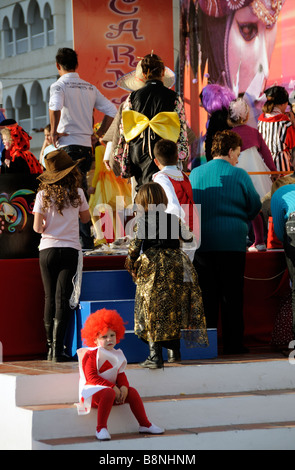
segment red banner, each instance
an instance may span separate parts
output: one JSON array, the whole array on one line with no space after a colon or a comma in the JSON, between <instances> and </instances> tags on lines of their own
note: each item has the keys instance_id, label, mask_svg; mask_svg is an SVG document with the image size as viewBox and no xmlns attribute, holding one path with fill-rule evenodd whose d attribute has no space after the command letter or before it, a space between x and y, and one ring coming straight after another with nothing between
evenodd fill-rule
<instances>
[{"instance_id":1,"label":"red banner","mask_svg":"<svg viewBox=\"0 0 295 470\"><path fill-rule=\"evenodd\" d=\"M173 39L173 0L89 0L85 1L73 0L74 48L78 54L79 67L77 71L82 78L97 86L103 94L118 106L124 100L127 95L125 91L117 87L116 80L126 73L134 70L140 58L152 51L163 59L165 65L174 70Z\"/></svg>"}]
</instances>

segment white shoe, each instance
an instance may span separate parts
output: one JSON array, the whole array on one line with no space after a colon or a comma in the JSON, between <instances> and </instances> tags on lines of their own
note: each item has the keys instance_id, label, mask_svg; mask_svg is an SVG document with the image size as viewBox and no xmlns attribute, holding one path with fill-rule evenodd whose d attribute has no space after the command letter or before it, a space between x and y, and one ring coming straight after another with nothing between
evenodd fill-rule
<instances>
[{"instance_id":1,"label":"white shoe","mask_svg":"<svg viewBox=\"0 0 295 470\"><path fill-rule=\"evenodd\" d=\"M159 427L152 423L150 427L146 427L142 426L139 427L139 433L159 434L163 434L165 431L165 430Z\"/></svg>"},{"instance_id":2,"label":"white shoe","mask_svg":"<svg viewBox=\"0 0 295 470\"><path fill-rule=\"evenodd\" d=\"M106 428L102 428L98 433L96 430L96 438L101 441L110 440L111 440L111 437L107 429Z\"/></svg>"},{"instance_id":3,"label":"white shoe","mask_svg":"<svg viewBox=\"0 0 295 470\"><path fill-rule=\"evenodd\" d=\"M258 245L253 245L248 248L248 251L251 252L259 252L266 251L267 249L267 248L265 244L256 244Z\"/></svg>"}]
</instances>

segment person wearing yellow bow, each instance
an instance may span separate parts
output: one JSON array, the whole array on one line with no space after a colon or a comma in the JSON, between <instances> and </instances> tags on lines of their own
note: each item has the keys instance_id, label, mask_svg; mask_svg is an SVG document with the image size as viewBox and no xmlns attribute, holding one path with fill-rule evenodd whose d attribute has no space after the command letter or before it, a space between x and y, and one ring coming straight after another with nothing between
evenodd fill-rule
<instances>
[{"instance_id":1,"label":"person wearing yellow bow","mask_svg":"<svg viewBox=\"0 0 295 470\"><path fill-rule=\"evenodd\" d=\"M174 74L166 67L160 57L152 52L144 57L138 64L136 71L132 78L138 82L138 88L130 94L122 105L122 114L119 126L119 137L114 150L114 158L120 165L121 176L128 178L133 176L136 182L135 191L142 185L151 181L152 175L158 171L154 158L153 150L156 142L162 138L171 140L177 143L180 164L188 158L188 146L187 127L183 102L180 96L170 88L174 85ZM119 82L130 81L130 73ZM124 87L123 83L118 83L119 86ZM129 89L135 89L133 84Z\"/></svg>"}]
</instances>

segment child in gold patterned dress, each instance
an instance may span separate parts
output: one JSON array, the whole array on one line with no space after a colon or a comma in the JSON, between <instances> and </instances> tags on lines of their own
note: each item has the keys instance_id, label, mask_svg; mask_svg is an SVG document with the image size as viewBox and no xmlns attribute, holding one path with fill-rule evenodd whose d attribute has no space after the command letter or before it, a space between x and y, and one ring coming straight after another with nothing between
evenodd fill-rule
<instances>
[{"instance_id":1,"label":"child in gold patterned dress","mask_svg":"<svg viewBox=\"0 0 295 470\"><path fill-rule=\"evenodd\" d=\"M132 276L137 286L135 298L134 327L135 334L149 344L150 355L140 366L153 369L163 367L162 346L168 349L168 362L175 362L180 361L180 344L181 330L184 330L185 337L194 346L208 346L208 340L201 292L198 282L197 274L190 260L180 247L180 239L184 242L190 242L192 237L190 232L176 215L165 212L168 201L163 189L158 183L148 183L140 187L136 197L137 213L134 229L135 235L131 241L125 266Z\"/></svg>"}]
</instances>

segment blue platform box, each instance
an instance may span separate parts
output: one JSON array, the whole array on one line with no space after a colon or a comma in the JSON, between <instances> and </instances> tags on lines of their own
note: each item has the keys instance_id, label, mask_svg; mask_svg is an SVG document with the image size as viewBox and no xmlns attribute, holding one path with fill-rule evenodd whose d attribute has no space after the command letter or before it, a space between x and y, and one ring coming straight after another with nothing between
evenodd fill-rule
<instances>
[{"instance_id":1,"label":"blue platform box","mask_svg":"<svg viewBox=\"0 0 295 470\"><path fill-rule=\"evenodd\" d=\"M136 286L132 279L132 276L125 270L112 270L108 271L89 271L83 272L80 301L112 300L130 299L134 299L135 296Z\"/></svg>"},{"instance_id":2,"label":"blue platform box","mask_svg":"<svg viewBox=\"0 0 295 470\"><path fill-rule=\"evenodd\" d=\"M149 350L148 345L137 337L134 333L134 300L136 287L129 273L125 270L115 270L113 271L91 271L83 273L80 301L80 304L72 316L67 333L66 344L67 352L71 357L76 358L76 350L83 346L81 338L81 331L88 316L98 310L103 308L116 310L122 317L125 323L126 330L124 339L118 345L123 351L129 363L137 363L143 361L148 356ZM181 340L181 355L183 360L205 359L217 357L218 353L217 348L217 333L216 329L208 329L209 345L207 348L195 347L197 348L187 348L183 340ZM167 352L165 348L163 350L163 356L166 361L167 358Z\"/></svg>"}]
</instances>

